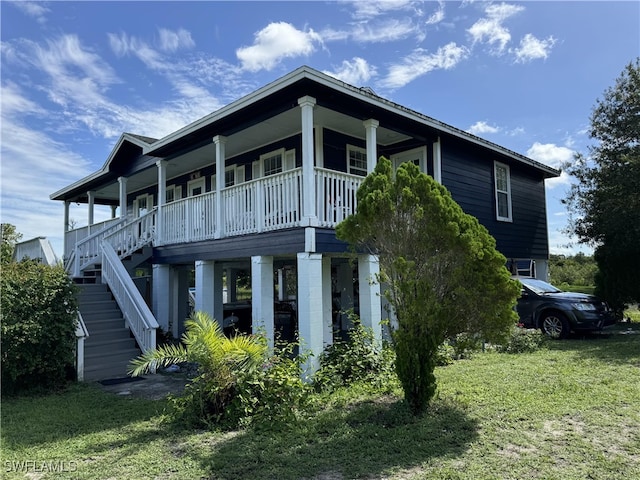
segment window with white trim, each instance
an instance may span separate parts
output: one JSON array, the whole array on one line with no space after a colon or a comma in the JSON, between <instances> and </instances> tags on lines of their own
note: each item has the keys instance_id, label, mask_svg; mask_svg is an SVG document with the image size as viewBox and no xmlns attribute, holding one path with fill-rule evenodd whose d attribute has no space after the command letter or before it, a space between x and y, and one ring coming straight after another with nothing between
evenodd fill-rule
<instances>
[{"instance_id":1,"label":"window with white trim","mask_svg":"<svg viewBox=\"0 0 640 480\"><path fill-rule=\"evenodd\" d=\"M367 156L365 148L358 147L351 145L347 145L347 161L348 173L361 176L367 176Z\"/></svg>"},{"instance_id":2,"label":"window with white trim","mask_svg":"<svg viewBox=\"0 0 640 480\"><path fill-rule=\"evenodd\" d=\"M496 216L497 220L512 222L512 208L510 182L510 170L509 166L498 162L494 162L494 180L495 190Z\"/></svg>"},{"instance_id":3,"label":"window with white trim","mask_svg":"<svg viewBox=\"0 0 640 480\"><path fill-rule=\"evenodd\" d=\"M260 156L260 161L262 165L262 172L264 176L274 175L283 171L283 165L284 149L279 149L279 150L267 153Z\"/></svg>"},{"instance_id":4,"label":"window with white trim","mask_svg":"<svg viewBox=\"0 0 640 480\"><path fill-rule=\"evenodd\" d=\"M181 188L182 187L173 185L166 188L165 197L165 199L166 203L170 203L181 198Z\"/></svg>"},{"instance_id":5,"label":"window with white trim","mask_svg":"<svg viewBox=\"0 0 640 480\"><path fill-rule=\"evenodd\" d=\"M149 194L143 194L136 197L134 201L134 213L135 217L139 217L149 212L153 207L153 195Z\"/></svg>"}]
</instances>

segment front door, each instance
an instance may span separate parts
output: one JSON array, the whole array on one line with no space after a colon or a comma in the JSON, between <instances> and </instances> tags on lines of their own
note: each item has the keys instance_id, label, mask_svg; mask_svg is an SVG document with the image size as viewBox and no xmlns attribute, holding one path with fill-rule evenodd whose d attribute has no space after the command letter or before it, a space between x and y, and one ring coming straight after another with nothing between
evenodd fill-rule
<instances>
[{"instance_id":1,"label":"front door","mask_svg":"<svg viewBox=\"0 0 640 480\"><path fill-rule=\"evenodd\" d=\"M393 166L395 172L401 164L407 162L411 162L418 166L421 172L427 173L426 162L427 157L426 152L426 147L421 147L397 154L391 156L391 159Z\"/></svg>"}]
</instances>

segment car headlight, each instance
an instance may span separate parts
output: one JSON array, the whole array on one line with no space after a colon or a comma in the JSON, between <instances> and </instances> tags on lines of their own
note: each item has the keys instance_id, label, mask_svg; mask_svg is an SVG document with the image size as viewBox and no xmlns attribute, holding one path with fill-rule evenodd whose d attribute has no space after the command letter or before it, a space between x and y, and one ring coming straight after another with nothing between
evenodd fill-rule
<instances>
[{"instance_id":1,"label":"car headlight","mask_svg":"<svg viewBox=\"0 0 640 480\"><path fill-rule=\"evenodd\" d=\"M582 311L595 311L596 309L595 305L594 305L590 303L573 303L572 306L574 309Z\"/></svg>"}]
</instances>

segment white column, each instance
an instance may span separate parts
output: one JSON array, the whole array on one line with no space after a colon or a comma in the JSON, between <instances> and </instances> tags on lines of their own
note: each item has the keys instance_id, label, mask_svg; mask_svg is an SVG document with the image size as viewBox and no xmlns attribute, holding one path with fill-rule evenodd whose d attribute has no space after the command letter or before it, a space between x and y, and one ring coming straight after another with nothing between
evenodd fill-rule
<instances>
[{"instance_id":1,"label":"white column","mask_svg":"<svg viewBox=\"0 0 640 480\"><path fill-rule=\"evenodd\" d=\"M171 277L171 266L166 264L154 264L152 271L152 282L153 286L152 299L152 311L159 325L165 332L169 331L170 320L172 311L172 295L171 288L172 284Z\"/></svg>"},{"instance_id":2,"label":"white column","mask_svg":"<svg viewBox=\"0 0 640 480\"><path fill-rule=\"evenodd\" d=\"M220 238L225 236L224 229L224 212L222 198L222 191L225 186L225 171L226 153L225 151L226 137L218 135L213 138L216 151L216 183L215 187L216 193L216 207L215 211L216 219L216 226L214 238Z\"/></svg>"},{"instance_id":3,"label":"white column","mask_svg":"<svg viewBox=\"0 0 640 480\"><path fill-rule=\"evenodd\" d=\"M376 255L363 254L358 256L359 302L360 318L363 326L373 329L374 338L381 340L381 309L380 286L378 282L379 266L379 261Z\"/></svg>"},{"instance_id":4,"label":"white column","mask_svg":"<svg viewBox=\"0 0 640 480\"><path fill-rule=\"evenodd\" d=\"M333 332L332 309L332 292L331 269L331 257L326 256L322 258L322 299L323 303L322 307L323 319L323 348L333 343Z\"/></svg>"},{"instance_id":5,"label":"white column","mask_svg":"<svg viewBox=\"0 0 640 480\"><path fill-rule=\"evenodd\" d=\"M548 281L548 260L544 259L535 259L535 277L546 282Z\"/></svg>"},{"instance_id":6,"label":"white column","mask_svg":"<svg viewBox=\"0 0 640 480\"><path fill-rule=\"evenodd\" d=\"M282 301L286 300L286 273L284 268L280 268L277 272L278 292L278 301Z\"/></svg>"},{"instance_id":7,"label":"white column","mask_svg":"<svg viewBox=\"0 0 640 480\"><path fill-rule=\"evenodd\" d=\"M119 200L120 214L120 218L125 218L127 214L127 177L118 177L119 187Z\"/></svg>"},{"instance_id":8,"label":"white column","mask_svg":"<svg viewBox=\"0 0 640 480\"><path fill-rule=\"evenodd\" d=\"M196 299L195 304L195 310L208 313L213 318L215 318L214 299L214 261L195 261L195 284L196 291L195 295Z\"/></svg>"},{"instance_id":9,"label":"white column","mask_svg":"<svg viewBox=\"0 0 640 480\"><path fill-rule=\"evenodd\" d=\"M66 234L69 230L70 225L69 224L69 214L70 202L68 201L64 201L64 223L63 246L63 255L67 256L67 247L68 249L67 240L67 236Z\"/></svg>"},{"instance_id":10,"label":"white column","mask_svg":"<svg viewBox=\"0 0 640 480\"><path fill-rule=\"evenodd\" d=\"M87 192L88 200L88 225L90 226L94 224L94 213L95 195L95 191L89 191Z\"/></svg>"},{"instance_id":11,"label":"white column","mask_svg":"<svg viewBox=\"0 0 640 480\"><path fill-rule=\"evenodd\" d=\"M442 183L441 148L441 144L440 137L438 137L437 141L433 143L433 177L436 182Z\"/></svg>"},{"instance_id":12,"label":"white column","mask_svg":"<svg viewBox=\"0 0 640 480\"><path fill-rule=\"evenodd\" d=\"M158 171L158 192L157 209L156 232L157 243L161 245L164 244L164 222L163 209L166 202L166 172L167 160L158 160L156 164Z\"/></svg>"},{"instance_id":13,"label":"white column","mask_svg":"<svg viewBox=\"0 0 640 480\"><path fill-rule=\"evenodd\" d=\"M378 121L374 119L369 119L365 121L364 120L363 124L366 130L366 141L367 163L367 173L373 172L377 164L377 130L376 130L379 125Z\"/></svg>"},{"instance_id":14,"label":"white column","mask_svg":"<svg viewBox=\"0 0 640 480\"><path fill-rule=\"evenodd\" d=\"M252 301L252 332L257 333L263 331L267 339L270 349L274 347L274 296L273 273L273 257L269 256L251 256L251 279Z\"/></svg>"},{"instance_id":15,"label":"white column","mask_svg":"<svg viewBox=\"0 0 640 480\"><path fill-rule=\"evenodd\" d=\"M304 378L309 380L319 366L319 357L323 350L324 333L323 316L322 255L314 253L297 253L298 277L298 321L301 352L307 352L311 354L305 364Z\"/></svg>"},{"instance_id":16,"label":"white column","mask_svg":"<svg viewBox=\"0 0 640 480\"><path fill-rule=\"evenodd\" d=\"M316 102L315 98L308 96L304 96L297 101L301 108L302 138L302 160L303 206L303 215L302 224L305 226L315 226L318 224L316 215L315 196L314 155L313 113L313 109Z\"/></svg>"}]
</instances>

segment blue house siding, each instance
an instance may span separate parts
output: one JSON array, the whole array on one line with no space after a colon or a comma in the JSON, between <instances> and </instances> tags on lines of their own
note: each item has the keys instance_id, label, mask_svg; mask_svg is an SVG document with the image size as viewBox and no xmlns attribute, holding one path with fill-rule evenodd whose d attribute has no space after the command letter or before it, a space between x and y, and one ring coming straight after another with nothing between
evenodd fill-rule
<instances>
[{"instance_id":1,"label":"blue house siding","mask_svg":"<svg viewBox=\"0 0 640 480\"><path fill-rule=\"evenodd\" d=\"M544 259L548 258L545 192L544 181L541 174L532 169L511 163L479 148L469 147L450 142L443 142L442 153L442 182L449 190L456 201L460 204L464 211L476 217L496 239L498 249L508 258L525 258ZM494 161L499 161L510 165L513 222L497 221L496 216L494 181L493 175Z\"/></svg>"}]
</instances>

